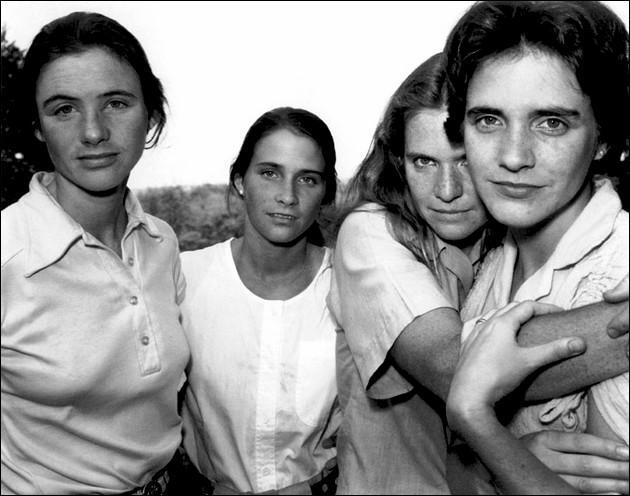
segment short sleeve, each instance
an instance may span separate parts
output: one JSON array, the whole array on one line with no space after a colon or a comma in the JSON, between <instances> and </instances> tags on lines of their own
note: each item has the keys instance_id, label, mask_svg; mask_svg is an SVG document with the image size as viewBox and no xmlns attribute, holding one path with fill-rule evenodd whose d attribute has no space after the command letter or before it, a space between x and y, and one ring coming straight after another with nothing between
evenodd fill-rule
<instances>
[{"instance_id":1,"label":"short sleeve","mask_svg":"<svg viewBox=\"0 0 630 496\"><path fill-rule=\"evenodd\" d=\"M385 212L372 208L366 211L354 212L345 219L340 230L335 251L333 284L329 304L345 334L364 386L370 396L376 399L388 399L410 391L413 387L393 366L388 357L388 353L401 332L417 317L437 308L453 306L441 289L438 281L430 270L416 259L410 251L393 238L388 228Z\"/></svg>"}]
</instances>

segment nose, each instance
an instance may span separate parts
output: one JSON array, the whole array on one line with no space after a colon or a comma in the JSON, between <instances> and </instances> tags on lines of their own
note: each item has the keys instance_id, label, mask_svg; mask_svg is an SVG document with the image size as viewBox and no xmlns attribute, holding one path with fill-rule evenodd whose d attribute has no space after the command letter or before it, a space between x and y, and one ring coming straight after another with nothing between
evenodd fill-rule
<instances>
[{"instance_id":1,"label":"nose","mask_svg":"<svg viewBox=\"0 0 630 496\"><path fill-rule=\"evenodd\" d=\"M438 169L438 176L434 186L434 192L437 197L444 202L448 203L453 201L461 196L463 191L461 172L457 168L457 164L448 163L446 164L442 164Z\"/></svg>"},{"instance_id":2,"label":"nose","mask_svg":"<svg viewBox=\"0 0 630 496\"><path fill-rule=\"evenodd\" d=\"M513 126L503 137L500 150L500 165L511 172L517 172L523 169L534 167L535 159L532 146L532 137L527 129L517 126Z\"/></svg>"},{"instance_id":3,"label":"nose","mask_svg":"<svg viewBox=\"0 0 630 496\"><path fill-rule=\"evenodd\" d=\"M109 129L106 121L99 111L89 111L85 113L82 123L82 142L86 144L95 145L101 142L109 139Z\"/></svg>"},{"instance_id":4,"label":"nose","mask_svg":"<svg viewBox=\"0 0 630 496\"><path fill-rule=\"evenodd\" d=\"M276 194L276 201L285 206L291 206L297 204L298 200L295 189L295 186L292 181L283 181L279 186L279 188Z\"/></svg>"}]
</instances>

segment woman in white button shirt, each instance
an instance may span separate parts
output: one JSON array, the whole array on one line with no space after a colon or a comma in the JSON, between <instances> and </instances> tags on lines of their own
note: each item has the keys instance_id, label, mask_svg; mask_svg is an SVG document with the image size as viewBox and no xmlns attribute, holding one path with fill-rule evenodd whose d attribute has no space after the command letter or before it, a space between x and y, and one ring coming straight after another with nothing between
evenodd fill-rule
<instances>
[{"instance_id":1,"label":"woman in white button shirt","mask_svg":"<svg viewBox=\"0 0 630 496\"><path fill-rule=\"evenodd\" d=\"M177 410L177 394L190 353L181 325L179 307L184 291L176 236L168 224L145 213L126 183L146 147L156 143L166 119L164 94L137 39L115 20L94 13L76 12L45 25L30 46L22 68L23 112L27 125L47 151L55 171L34 174L27 194L2 212L2 376L2 494L116 494L147 491L158 495L167 485L163 470L181 443L181 420Z\"/></svg>"},{"instance_id":2,"label":"woman in white button shirt","mask_svg":"<svg viewBox=\"0 0 630 496\"><path fill-rule=\"evenodd\" d=\"M328 475L337 455L332 439L339 423L335 379L335 324L325 304L331 277L330 250L322 246L321 235L316 221L322 206L334 202L336 190L335 147L329 129L321 119L304 109L278 108L263 114L250 128L230 172L231 193L241 198L245 208L243 235L206 248L182 254L182 263L188 287L184 307L184 325L192 352L184 409L184 446L195 467L214 485L214 494L278 491L288 494L309 494L314 490L334 490L334 476Z\"/></svg>"}]
</instances>

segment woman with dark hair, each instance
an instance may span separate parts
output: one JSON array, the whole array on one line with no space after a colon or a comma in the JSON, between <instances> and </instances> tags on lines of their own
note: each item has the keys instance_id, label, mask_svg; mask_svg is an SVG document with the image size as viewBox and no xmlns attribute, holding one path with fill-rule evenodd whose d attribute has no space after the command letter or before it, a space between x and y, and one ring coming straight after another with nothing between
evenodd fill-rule
<instances>
[{"instance_id":1,"label":"woman with dark hair","mask_svg":"<svg viewBox=\"0 0 630 496\"><path fill-rule=\"evenodd\" d=\"M447 137L446 83L442 56L435 55L418 67L395 92L376 131L371 149L349 186L350 204L338 234L333 267L334 274L329 305L340 326L337 345L338 390L343 417L338 440L339 492L344 494L381 493L398 494L449 493L446 477L447 432L445 428L444 406L459 353L462 324L459 312L484 256L497 245L503 230L489 223L487 213L472 182L463 146ZM518 340L524 346L548 341L551 328L564 343L583 324L600 330L601 342L592 346L611 357L607 369L598 370L598 377L608 378L628 366L626 357L605 334L604 328L619 307L611 305L606 308L588 309L536 318L523 325ZM595 378L562 364L550 368L526 388L525 400L541 400L590 383ZM599 451L577 456L574 448L584 440L570 434L562 439L573 460L594 460L625 469L628 464L604 458L601 449L617 446L613 441L596 440ZM591 350L575 360L594 361L599 357ZM558 449L544 439L536 438L548 450ZM513 312L506 312L511 322L521 322ZM567 473L581 475L579 470L568 468Z\"/></svg>"},{"instance_id":2,"label":"woman with dark hair","mask_svg":"<svg viewBox=\"0 0 630 496\"><path fill-rule=\"evenodd\" d=\"M335 323L326 306L331 276L331 251L313 242L318 236L317 218L322 206L333 203L336 194L335 149L332 136L324 121L304 109L278 108L264 114L250 127L230 172L230 191L241 199L245 206L243 235L203 249L182 253L182 263L187 282L187 297L183 306L184 326L192 352L184 410L184 446L195 467L209 480L215 494L278 492L285 495L335 492L335 449L333 440L339 421L335 380Z\"/></svg>"},{"instance_id":3,"label":"woman with dark hair","mask_svg":"<svg viewBox=\"0 0 630 496\"><path fill-rule=\"evenodd\" d=\"M146 145L155 145L165 123L164 94L137 39L117 22L100 14L77 12L51 22L38 33L26 55L21 75L27 126L46 147L55 172L39 172L32 177L29 193L2 212L2 403L2 494L162 493L169 477L165 470L181 441L181 419L177 411L177 394L190 353L181 325L179 307L184 289L175 234L166 223L145 213L133 193L125 186Z\"/></svg>"},{"instance_id":4,"label":"woman with dark hair","mask_svg":"<svg viewBox=\"0 0 630 496\"><path fill-rule=\"evenodd\" d=\"M461 127L474 184L492 216L508 228L503 245L487 260L461 314L466 321L462 337L478 336L488 313L511 302L534 300L573 310L602 300L602 295L628 276L628 218L612 180L621 176L628 165L630 122L627 113L618 110L630 106L630 90L627 27L610 9L600 2L501 2L478 2L461 19L451 33L446 47L453 123ZM628 364L622 374L600 376L616 360L608 353L584 365L592 379L584 385L560 392L550 401L511 409L507 432L496 422L492 430L470 405L478 400L469 398L452 408L454 423L482 459L502 492L545 491L544 482L539 489L523 473L512 470L516 462L525 467L508 434L519 437L535 431L586 432L618 441L628 459ZM590 349L601 336L585 323L579 333ZM478 427L485 428L487 445L482 442ZM467 464L466 454L460 454L461 472ZM617 345L616 355L621 359L625 347ZM628 481L615 491L628 493Z\"/></svg>"}]
</instances>

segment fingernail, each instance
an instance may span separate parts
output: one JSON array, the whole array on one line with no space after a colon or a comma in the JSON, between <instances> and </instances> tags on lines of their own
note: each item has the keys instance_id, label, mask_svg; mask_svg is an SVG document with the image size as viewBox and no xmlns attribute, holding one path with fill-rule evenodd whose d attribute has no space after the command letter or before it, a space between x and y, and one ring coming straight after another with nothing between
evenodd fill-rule
<instances>
[{"instance_id":1,"label":"fingernail","mask_svg":"<svg viewBox=\"0 0 630 496\"><path fill-rule=\"evenodd\" d=\"M616 452L619 457L626 458L630 458L629 446L619 446L616 448Z\"/></svg>"},{"instance_id":2,"label":"fingernail","mask_svg":"<svg viewBox=\"0 0 630 496\"><path fill-rule=\"evenodd\" d=\"M622 331L621 330L614 327L610 327L607 329L608 335L612 338L616 338L622 335Z\"/></svg>"},{"instance_id":3,"label":"fingernail","mask_svg":"<svg viewBox=\"0 0 630 496\"><path fill-rule=\"evenodd\" d=\"M584 351L585 347L583 340L579 339L571 339L568 343L569 350L573 353L580 353Z\"/></svg>"}]
</instances>

